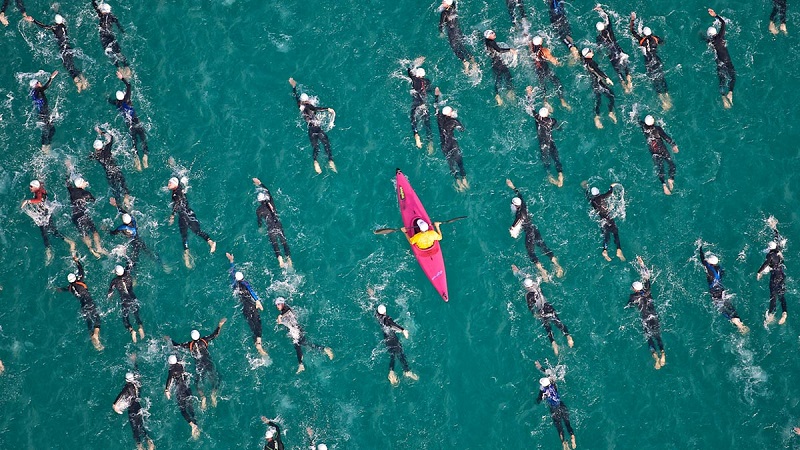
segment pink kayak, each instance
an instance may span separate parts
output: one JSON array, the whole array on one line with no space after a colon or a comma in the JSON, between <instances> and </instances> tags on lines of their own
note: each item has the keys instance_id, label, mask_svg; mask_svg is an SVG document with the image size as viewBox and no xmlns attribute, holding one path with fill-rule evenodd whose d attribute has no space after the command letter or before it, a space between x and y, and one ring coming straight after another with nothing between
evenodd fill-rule
<instances>
[{"instance_id":1,"label":"pink kayak","mask_svg":"<svg viewBox=\"0 0 800 450\"><path fill-rule=\"evenodd\" d=\"M407 229L406 234L410 239L415 233L415 224L418 219L422 219L429 224L430 229L434 229L433 224L418 197L403 173L397 168L396 179L398 200L403 226ZM411 245L412 250L423 271L444 301L448 302L447 282L443 257L439 241L435 241L432 247L422 250L415 245Z\"/></svg>"}]
</instances>

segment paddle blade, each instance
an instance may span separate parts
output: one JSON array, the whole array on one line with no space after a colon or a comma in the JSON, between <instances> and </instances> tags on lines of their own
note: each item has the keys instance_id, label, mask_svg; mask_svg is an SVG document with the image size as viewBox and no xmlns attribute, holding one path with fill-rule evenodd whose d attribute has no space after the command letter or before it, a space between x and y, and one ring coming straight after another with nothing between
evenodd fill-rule
<instances>
[{"instance_id":1,"label":"paddle blade","mask_svg":"<svg viewBox=\"0 0 800 450\"><path fill-rule=\"evenodd\" d=\"M389 234L395 232L400 231L400 229L392 228L384 228L380 229L374 230L374 234L378 235L382 235Z\"/></svg>"}]
</instances>

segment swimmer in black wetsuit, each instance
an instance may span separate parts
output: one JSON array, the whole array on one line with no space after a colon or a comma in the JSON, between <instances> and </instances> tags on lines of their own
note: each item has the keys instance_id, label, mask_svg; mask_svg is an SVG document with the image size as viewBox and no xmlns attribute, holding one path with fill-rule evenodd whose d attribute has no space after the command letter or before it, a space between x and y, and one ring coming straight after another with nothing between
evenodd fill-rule
<instances>
[{"instance_id":1,"label":"swimmer in black wetsuit","mask_svg":"<svg viewBox=\"0 0 800 450\"><path fill-rule=\"evenodd\" d=\"M50 150L53 137L55 133L55 126L53 125L48 102L45 92L50 86L52 81L59 72L55 70L50 76L47 82L43 86L37 79L32 79L29 84L31 90L30 95L37 110L39 121L42 127L41 142L42 150L46 155Z\"/></svg>"},{"instance_id":2,"label":"swimmer in black wetsuit","mask_svg":"<svg viewBox=\"0 0 800 450\"><path fill-rule=\"evenodd\" d=\"M709 15L715 19L715 25L719 24L719 30L713 26L707 29L706 40L714 50L718 77L719 79L719 88L723 103L724 108L730 108L732 104L733 91L736 79L736 73L728 51L725 36L727 27L725 19L714 12L714 10L709 8L708 11Z\"/></svg>"},{"instance_id":3,"label":"swimmer in black wetsuit","mask_svg":"<svg viewBox=\"0 0 800 450\"><path fill-rule=\"evenodd\" d=\"M302 117L306 123L308 128L308 136L313 149L313 159L315 172L319 174L323 172L318 162L319 147L319 143L322 142L328 159L328 166L335 174L337 171L336 166L333 159L329 140L328 136L321 127L321 121L317 114L323 112L328 112L335 119L335 112L333 108L317 106L314 103L306 93L298 94L296 87L297 83L293 78L289 78L289 82L292 87L292 91L295 98Z\"/></svg>"},{"instance_id":4,"label":"swimmer in black wetsuit","mask_svg":"<svg viewBox=\"0 0 800 450\"><path fill-rule=\"evenodd\" d=\"M5 12L9 4L10 0L3 0L2 6L0 8L0 23L5 26L8 26L9 23ZM27 20L28 16L25 9L24 3L20 0L14 0L17 7L22 14L23 19Z\"/></svg>"},{"instance_id":5,"label":"swimmer in black wetsuit","mask_svg":"<svg viewBox=\"0 0 800 450\"><path fill-rule=\"evenodd\" d=\"M469 184L466 177L466 172L463 165L463 156L458 142L455 137L455 130L464 131L463 124L457 119L458 115L456 110L449 106L444 106L440 111L439 107L445 103L441 98L441 93L438 87L435 90L435 103L437 122L439 130L441 148L450 168L451 175L456 179L456 189L461 192L469 188Z\"/></svg>"},{"instance_id":6,"label":"swimmer in black wetsuit","mask_svg":"<svg viewBox=\"0 0 800 450\"><path fill-rule=\"evenodd\" d=\"M122 235L129 239L127 244L131 254L127 255L131 265L131 271L134 272L138 261L140 252L143 251L157 263L166 271L170 270L163 263L159 256L145 244L138 231L138 227L135 217L129 213L126 209L119 205L113 197L109 199L109 203L116 208L121 216L122 223L110 232L111 235Z\"/></svg>"},{"instance_id":7,"label":"swimmer in black wetsuit","mask_svg":"<svg viewBox=\"0 0 800 450\"><path fill-rule=\"evenodd\" d=\"M418 376L410 370L397 333L402 333L406 340L409 336L408 331L396 323L391 317L386 314L386 306L381 304L377 308L376 313L376 317L382 329L384 342L390 355L389 371L388 378L390 382L393 386L397 386L399 382L398 378L394 371L395 359L399 357L403 370L404 376L413 380L418 380Z\"/></svg>"},{"instance_id":8,"label":"swimmer in black wetsuit","mask_svg":"<svg viewBox=\"0 0 800 450\"><path fill-rule=\"evenodd\" d=\"M128 418L132 431L134 439L137 445L137 450L143 450L143 442L147 442L148 450L154 450L155 446L144 424L144 412L142 408L140 394L141 385L138 367L136 363L136 355L132 354L130 357L133 363L133 372L126 373L125 378L125 384L122 390L116 398L112 406L113 410L120 415L126 408L128 411Z\"/></svg>"},{"instance_id":9,"label":"swimmer in black wetsuit","mask_svg":"<svg viewBox=\"0 0 800 450\"><path fill-rule=\"evenodd\" d=\"M550 21L558 37L568 48L574 61L578 59L578 50L573 41L569 22L567 18L563 0L543 0L548 4Z\"/></svg>"},{"instance_id":10,"label":"swimmer in black wetsuit","mask_svg":"<svg viewBox=\"0 0 800 450\"><path fill-rule=\"evenodd\" d=\"M636 307L640 312L643 329L653 358L655 362L654 368L658 370L665 365L665 355L664 346L661 338L659 317L655 307L651 292L650 271L645 265L641 257L637 256L637 261L642 279L642 281L636 281L632 283L632 288L633 292L629 297L626 307ZM656 344L660 353L660 357L657 351Z\"/></svg>"},{"instance_id":11,"label":"swimmer in black wetsuit","mask_svg":"<svg viewBox=\"0 0 800 450\"><path fill-rule=\"evenodd\" d=\"M657 171L659 180L661 181L664 194L671 195L674 185L674 179L676 168L669 151L664 143L665 142L671 146L673 153L678 153L679 149L672 138L658 125L656 125L653 116L647 115L644 120L639 122L645 135L654 165ZM669 165L669 178L665 180L663 163L665 162Z\"/></svg>"},{"instance_id":12,"label":"swimmer in black wetsuit","mask_svg":"<svg viewBox=\"0 0 800 450\"><path fill-rule=\"evenodd\" d=\"M741 333L746 333L750 330L742 322L731 301L730 298L721 282L721 279L724 273L719 264L719 260L717 256L712 254L706 258L702 243L699 243L698 252L701 264L705 268L712 302L719 312L733 324L734 324Z\"/></svg>"},{"instance_id":13,"label":"swimmer in black wetsuit","mask_svg":"<svg viewBox=\"0 0 800 450\"><path fill-rule=\"evenodd\" d=\"M509 230L512 237L517 238L521 228L525 233L525 245L529 258L535 265L539 271L542 278L547 282L550 278L549 274L544 268L536 255L535 249L538 245L543 253L551 260L555 273L557 277L562 277L565 273L552 252L546 245L537 227L533 224L531 216L526 203L520 192L514 185L510 179L506 179L506 185L514 191L515 195L511 203L511 209L515 214L515 218L513 223Z\"/></svg>"},{"instance_id":14,"label":"swimmer in black wetsuit","mask_svg":"<svg viewBox=\"0 0 800 450\"><path fill-rule=\"evenodd\" d=\"M191 427L192 438L197 439L200 435L200 430L196 422L193 404L193 397L190 385L191 375L185 371L182 360L180 363L175 355L170 355L168 358L169 367L168 376L165 386L165 395L167 399L171 399L171 390L174 386L176 390L175 397L182 415L187 422Z\"/></svg>"},{"instance_id":15,"label":"swimmer in black wetsuit","mask_svg":"<svg viewBox=\"0 0 800 450\"><path fill-rule=\"evenodd\" d=\"M632 89L632 78L628 67L629 55L623 51L616 38L611 23L607 14L599 4L594 9L600 16L602 21L596 23L596 28L598 32L596 42L598 46L605 49L613 67L619 77L621 83L626 93L630 93Z\"/></svg>"},{"instance_id":16,"label":"swimmer in black wetsuit","mask_svg":"<svg viewBox=\"0 0 800 450\"><path fill-rule=\"evenodd\" d=\"M780 20L779 27L784 34L788 34L786 26L786 16L787 0L772 0L773 8L770 15L769 30L772 34L777 35L778 33L778 28L776 28L775 23L776 19Z\"/></svg>"},{"instance_id":17,"label":"swimmer in black wetsuit","mask_svg":"<svg viewBox=\"0 0 800 450\"><path fill-rule=\"evenodd\" d=\"M543 399L548 403L552 420L561 440L563 450L569 449L569 443L565 438L563 426L565 427L570 436L570 440L572 448L576 448L575 436L569 420L569 413L566 405L562 402L553 378L548 375L539 379L539 391L536 402L540 404Z\"/></svg>"},{"instance_id":18,"label":"swimmer in black wetsuit","mask_svg":"<svg viewBox=\"0 0 800 450\"><path fill-rule=\"evenodd\" d=\"M53 256L49 240L49 234L65 241L70 247L70 252L75 255L75 242L61 234L54 224L49 202L47 200L47 192L42 183L38 180L34 180L29 183L29 188L34 197L23 201L20 207L28 213L40 230L45 247L46 265L49 265L52 260Z\"/></svg>"},{"instance_id":19,"label":"swimmer in black wetsuit","mask_svg":"<svg viewBox=\"0 0 800 450\"><path fill-rule=\"evenodd\" d=\"M464 44L464 37L460 28L458 19L457 6L455 0L444 0L439 8L440 12L440 18L438 26L440 35L446 32L447 38L452 49L457 58L462 61L463 67L463 71L465 74L470 72L471 68L478 68L474 58L466 48Z\"/></svg>"},{"instance_id":20,"label":"swimmer in black wetsuit","mask_svg":"<svg viewBox=\"0 0 800 450\"><path fill-rule=\"evenodd\" d=\"M118 42L113 32L113 25L116 25L121 34L125 32L121 24L116 17L111 12L111 6L107 3L98 4L96 0L92 0L92 4L99 17L99 32L102 46L106 55L111 58L114 64L118 69L126 78L130 78L131 74L131 70L126 59L122 53Z\"/></svg>"},{"instance_id":21,"label":"swimmer in black wetsuit","mask_svg":"<svg viewBox=\"0 0 800 450\"><path fill-rule=\"evenodd\" d=\"M261 229L262 225L266 222L267 229L267 233L280 267L292 267L292 261L287 241L271 193L261 182L257 177L252 179L258 191L257 198L259 205L256 211L258 228ZM285 256L285 262L280 250L279 243L282 245Z\"/></svg>"},{"instance_id":22,"label":"swimmer in black wetsuit","mask_svg":"<svg viewBox=\"0 0 800 450\"><path fill-rule=\"evenodd\" d=\"M619 183L612 183L608 191L602 194L597 187L593 187L587 192L589 201L593 209L597 214L600 220L600 225L603 235L603 248L602 255L607 261L611 261L611 257L609 256L607 251L609 239L609 235L613 234L615 244L617 247L616 256L622 261L626 261L622 251L618 234L618 229L614 220L611 216L611 212L609 211L605 201L613 194L613 187ZM588 183L584 181L582 185L584 189L588 188Z\"/></svg>"},{"instance_id":23,"label":"swimmer in black wetsuit","mask_svg":"<svg viewBox=\"0 0 800 450\"><path fill-rule=\"evenodd\" d=\"M495 99L498 106L503 105L503 100L500 94L501 85L506 91L506 97L510 100L514 100L514 94L511 74L507 64L503 59L503 53L509 53L516 55L516 49L512 48L504 48L499 46L496 41L496 33L492 30L486 30L484 33L484 42L486 50L491 60L492 68L495 75L495 87L494 85Z\"/></svg>"},{"instance_id":24,"label":"swimmer in black wetsuit","mask_svg":"<svg viewBox=\"0 0 800 450\"><path fill-rule=\"evenodd\" d=\"M506 0L506 2L511 22L513 23L514 27L524 30L528 29L528 22L523 1L524 0Z\"/></svg>"},{"instance_id":25,"label":"swimmer in black wetsuit","mask_svg":"<svg viewBox=\"0 0 800 450\"><path fill-rule=\"evenodd\" d=\"M617 119L614 111L615 97L611 87L613 84L612 80L600 69L598 64L593 58L594 54L592 50L588 48L584 48L581 53L583 57L583 64L590 76L592 83L592 87L595 97L594 120L595 126L599 129L603 128L600 116L600 108L602 100L604 94L608 99L608 116L616 125Z\"/></svg>"},{"instance_id":26,"label":"swimmer in black wetsuit","mask_svg":"<svg viewBox=\"0 0 800 450\"><path fill-rule=\"evenodd\" d=\"M544 99L543 104L550 110L552 110L547 98L547 82L552 84L563 108L571 110L563 95L563 85L550 66L552 64L559 67L562 64L552 54L549 49L543 46L543 40L541 36L534 36L529 42L529 49L534 64L534 68L539 82L539 86L542 90ZM532 90L529 86L526 90L528 97L532 97Z\"/></svg>"},{"instance_id":27,"label":"swimmer in black wetsuit","mask_svg":"<svg viewBox=\"0 0 800 450\"><path fill-rule=\"evenodd\" d=\"M133 343L137 342L136 332L133 328L130 322L129 316L133 315L137 324L140 338L144 338L143 324L139 314L139 310L140 304L133 290L133 282L130 265L126 268L116 264L114 271L116 276L111 280L107 294L107 299L110 300L115 290L119 293L120 299L123 324L130 333Z\"/></svg>"},{"instance_id":28,"label":"swimmer in black wetsuit","mask_svg":"<svg viewBox=\"0 0 800 450\"><path fill-rule=\"evenodd\" d=\"M136 170L141 171L143 167L148 169L148 145L143 124L140 121L131 101L131 85L127 79L123 77L122 72L118 71L117 76L125 85L126 91L116 91L114 98L109 98L108 102L116 107L128 126L133 145L135 159L134 160ZM140 161L139 152L139 147L140 143L142 148L142 156Z\"/></svg>"},{"instance_id":29,"label":"swimmer in black wetsuit","mask_svg":"<svg viewBox=\"0 0 800 450\"><path fill-rule=\"evenodd\" d=\"M242 313L248 324L253 335L254 344L257 350L263 357L267 357L267 353L262 346L262 326L259 311L263 311L263 307L256 292L254 291L249 282L244 279L242 272L237 271L234 262L234 256L229 253L225 253L230 263L230 270L231 284L233 288L234 294L238 296L242 306Z\"/></svg>"},{"instance_id":30,"label":"swimmer in black wetsuit","mask_svg":"<svg viewBox=\"0 0 800 450\"><path fill-rule=\"evenodd\" d=\"M261 416L261 421L268 426L265 436L266 441L263 450L284 450L285 448L284 444L282 441L280 425L275 420L271 420L264 416Z\"/></svg>"},{"instance_id":31,"label":"swimmer in black wetsuit","mask_svg":"<svg viewBox=\"0 0 800 450\"><path fill-rule=\"evenodd\" d=\"M167 187L171 192L172 204L172 213L169 219L169 225L173 225L175 216L178 215L179 228L182 240L184 251L184 261L187 268L192 268L193 265L188 246L188 229L192 231L198 236L206 241L210 247L210 253L214 254L216 247L216 242L211 239L208 234L202 231L194 212L189 206L185 191L185 183L181 182L176 176L169 179Z\"/></svg>"},{"instance_id":32,"label":"swimmer in black wetsuit","mask_svg":"<svg viewBox=\"0 0 800 450\"><path fill-rule=\"evenodd\" d=\"M289 335L292 339L295 348L298 361L298 369L296 373L300 373L304 371L303 356L302 346L306 346L315 350L322 351L332 360L334 356L331 348L317 345L307 340L304 330L300 326L294 311L286 303L284 297L278 297L275 301L276 307L280 312L277 318L277 323L285 326L289 330Z\"/></svg>"},{"instance_id":33,"label":"swimmer in black wetsuit","mask_svg":"<svg viewBox=\"0 0 800 450\"><path fill-rule=\"evenodd\" d=\"M130 198L128 189L123 175L111 151L114 141L113 135L97 127L95 129L99 136L93 143L93 151L88 157L99 162L104 169L107 181L112 192L112 196L127 207L130 207Z\"/></svg>"},{"instance_id":34,"label":"swimmer in black wetsuit","mask_svg":"<svg viewBox=\"0 0 800 450\"><path fill-rule=\"evenodd\" d=\"M77 256L73 255L72 259L76 263L77 274L71 273L67 274L68 286L56 288L56 290L62 292L70 292L80 301L81 307L81 315L86 322L93 346L99 351L103 350L104 348L99 339L99 335L101 324L101 320L95 304L88 289L85 279L85 275L83 267Z\"/></svg>"},{"instance_id":35,"label":"swimmer in black wetsuit","mask_svg":"<svg viewBox=\"0 0 800 450\"><path fill-rule=\"evenodd\" d=\"M773 322L778 300L780 300L782 311L782 315L778 323L782 325L786 320L788 316L785 297L785 268L783 255L783 251L786 241L779 233L777 229L777 220L771 217L768 221L768 224L773 231L774 236L772 241L769 242L768 249L764 262L759 268L757 272L757 278L759 281L764 273L770 273L769 287L770 291L770 298L769 307L765 315L765 326Z\"/></svg>"},{"instance_id":36,"label":"swimmer in black wetsuit","mask_svg":"<svg viewBox=\"0 0 800 450\"><path fill-rule=\"evenodd\" d=\"M664 74L663 64L657 52L657 48L664 43L662 38L652 34L652 30L648 27L644 27L641 34L636 30L635 25L636 13L632 12L630 18L629 29L638 44L642 49L644 53L645 62L647 75L651 80L661 102L664 110L670 109L672 104Z\"/></svg>"},{"instance_id":37,"label":"swimmer in black wetsuit","mask_svg":"<svg viewBox=\"0 0 800 450\"><path fill-rule=\"evenodd\" d=\"M538 112L533 114L536 123L537 135L540 148L540 158L546 171L550 171L551 160L555 165L555 169L557 173L557 179L548 173L548 181L558 187L563 187L563 170L556 145L552 137L552 131L560 129L560 124L554 119L549 116L551 111L546 107L541 107Z\"/></svg>"},{"instance_id":38,"label":"swimmer in black wetsuit","mask_svg":"<svg viewBox=\"0 0 800 450\"><path fill-rule=\"evenodd\" d=\"M525 296L527 305L533 316L541 321L556 357L559 353L559 348L554 339L551 323L555 325L564 335L570 348L574 347L574 341L569 332L567 327L561 321L552 305L546 300L542 293L539 279L534 280L533 278L527 277L523 280L523 285L526 290ZM516 267L512 265L512 269L515 273L520 271Z\"/></svg>"},{"instance_id":39,"label":"swimmer in black wetsuit","mask_svg":"<svg viewBox=\"0 0 800 450\"><path fill-rule=\"evenodd\" d=\"M79 93L83 90L88 88L88 82L79 69L75 66L74 59L74 51L70 44L64 18L59 14L55 14L54 24L47 25L34 19L32 16L26 16L25 20L32 22L41 28L51 31L54 35L59 45L60 53L64 67L68 72L75 83Z\"/></svg>"},{"instance_id":40,"label":"swimmer in black wetsuit","mask_svg":"<svg viewBox=\"0 0 800 450\"><path fill-rule=\"evenodd\" d=\"M223 318L219 322L217 327L212 334L202 337L198 330L192 330L190 335L192 340L184 343L179 343L171 339L167 335L166 339L174 346L188 349L195 361L195 383L201 402L201 410L205 410L207 402L205 394L205 384L211 385L211 403L212 407L217 407L217 392L220 380L211 358L208 348L209 342L217 337L222 327L227 319Z\"/></svg>"},{"instance_id":41,"label":"swimmer in black wetsuit","mask_svg":"<svg viewBox=\"0 0 800 450\"><path fill-rule=\"evenodd\" d=\"M84 178L74 175L71 163L67 160L65 163L70 173L65 179L67 189L69 193L72 211L72 221L81 235L83 241L93 255L98 258L103 254L107 254L106 250L102 247L99 234L87 210L89 206L88 204L95 201L95 197L87 190L89 184ZM92 247L92 240L93 240L95 248Z\"/></svg>"},{"instance_id":42,"label":"swimmer in black wetsuit","mask_svg":"<svg viewBox=\"0 0 800 450\"><path fill-rule=\"evenodd\" d=\"M433 155L433 145L429 111L427 103L428 99L428 93L431 88L431 81L426 76L425 70L418 66L424 62L424 56L414 61L413 67L408 67L407 72L412 84L411 97L412 95L412 105L410 115L412 130L417 148L422 148L422 142L419 134L418 125L418 120L422 120L426 135L426 140L428 143L428 153Z\"/></svg>"}]
</instances>

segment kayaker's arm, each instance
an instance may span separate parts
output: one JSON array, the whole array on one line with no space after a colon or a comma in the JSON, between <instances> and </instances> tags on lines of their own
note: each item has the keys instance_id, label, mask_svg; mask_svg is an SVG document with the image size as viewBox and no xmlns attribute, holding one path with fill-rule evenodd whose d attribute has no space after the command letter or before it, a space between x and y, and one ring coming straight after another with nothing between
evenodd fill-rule
<instances>
[{"instance_id":1,"label":"kayaker's arm","mask_svg":"<svg viewBox=\"0 0 800 450\"><path fill-rule=\"evenodd\" d=\"M411 239L408 235L407 233L407 229L405 227L401 227L400 229L403 233L403 234L407 239L410 244L411 244Z\"/></svg>"}]
</instances>

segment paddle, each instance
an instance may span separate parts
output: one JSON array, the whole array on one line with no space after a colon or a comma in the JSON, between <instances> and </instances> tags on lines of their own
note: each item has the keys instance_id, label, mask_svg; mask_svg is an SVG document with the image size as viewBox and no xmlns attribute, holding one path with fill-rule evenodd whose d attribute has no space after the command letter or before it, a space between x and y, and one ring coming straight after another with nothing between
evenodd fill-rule
<instances>
[{"instance_id":1,"label":"paddle","mask_svg":"<svg viewBox=\"0 0 800 450\"><path fill-rule=\"evenodd\" d=\"M389 234L394 232L401 231L401 228L383 228L374 231L374 234L381 235ZM468 217L466 216L460 216L448 220L446 221L441 222L441 224L446 224L454 222L458 220L464 219Z\"/></svg>"}]
</instances>

